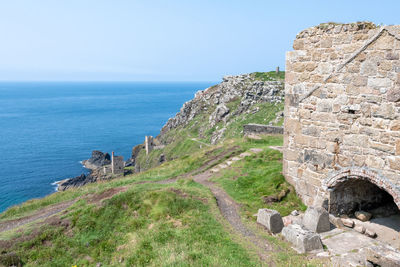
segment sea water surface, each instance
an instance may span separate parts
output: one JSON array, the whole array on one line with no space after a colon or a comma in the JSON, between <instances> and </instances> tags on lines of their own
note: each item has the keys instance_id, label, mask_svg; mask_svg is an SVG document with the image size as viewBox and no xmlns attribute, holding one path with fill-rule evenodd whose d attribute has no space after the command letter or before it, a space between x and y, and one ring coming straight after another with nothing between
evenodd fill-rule
<instances>
[{"instance_id":1,"label":"sea water surface","mask_svg":"<svg viewBox=\"0 0 400 267\"><path fill-rule=\"evenodd\" d=\"M144 141L145 134L156 136L167 120L178 112L183 103L193 98L195 92L211 86L214 82L173 82L163 83L140 82L0 82L0 212L13 205L18 204L32 198L42 197L55 191L53 182L78 175L86 171L79 162L90 157L92 149L107 152L115 151L116 155L122 155L126 159L130 156L132 147Z\"/></svg>"}]
</instances>

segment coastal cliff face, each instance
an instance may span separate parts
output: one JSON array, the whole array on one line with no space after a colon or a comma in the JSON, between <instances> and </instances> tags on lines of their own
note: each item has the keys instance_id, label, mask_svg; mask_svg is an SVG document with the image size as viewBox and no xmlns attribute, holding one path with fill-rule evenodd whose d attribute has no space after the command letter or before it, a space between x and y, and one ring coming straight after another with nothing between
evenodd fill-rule
<instances>
[{"instance_id":1,"label":"coastal cliff face","mask_svg":"<svg viewBox=\"0 0 400 267\"><path fill-rule=\"evenodd\" d=\"M136 145L132 150L132 155L125 165L128 169L124 170L126 174L143 171L159 165L163 163L192 153L205 146L217 144L226 138L239 137L243 135L243 125L247 123L270 124L279 124L283 122L284 78L284 72L279 73L273 72L258 72L241 75L224 77L221 83L197 92L192 100L186 102L175 116L167 121L156 138L147 137L147 143ZM83 161L83 165L90 170L90 174L85 174L58 182L58 191L64 191L73 187L79 187L89 183L114 178L110 172L111 156L100 151L93 151L90 159Z\"/></svg>"},{"instance_id":2,"label":"coastal cliff face","mask_svg":"<svg viewBox=\"0 0 400 267\"><path fill-rule=\"evenodd\" d=\"M162 140L164 135L169 131L180 126L185 126L195 119L195 117L203 113L207 114L211 111L208 121L211 128L221 121L227 124L233 117L249 111L252 106L258 103L266 102L275 103L281 103L283 100L283 92L284 82L280 80L276 75L260 73L253 73L234 76L225 76L221 83L196 93L194 99L185 103L175 117L169 119L162 129L158 138ZM215 138L212 143L216 143L219 138ZM232 107L232 104L236 104L236 107Z\"/></svg>"},{"instance_id":3,"label":"coastal cliff face","mask_svg":"<svg viewBox=\"0 0 400 267\"><path fill-rule=\"evenodd\" d=\"M256 72L254 73L224 77L221 83L197 92L192 100L184 103L180 111L163 126L158 136L151 141L155 144L150 153L145 151L146 144L137 145L132 150L132 156L129 163L136 173L153 167L160 164L194 152L205 146L219 143L227 138L243 136L243 124L252 123L281 125L283 121L284 79L284 72Z\"/></svg>"}]
</instances>

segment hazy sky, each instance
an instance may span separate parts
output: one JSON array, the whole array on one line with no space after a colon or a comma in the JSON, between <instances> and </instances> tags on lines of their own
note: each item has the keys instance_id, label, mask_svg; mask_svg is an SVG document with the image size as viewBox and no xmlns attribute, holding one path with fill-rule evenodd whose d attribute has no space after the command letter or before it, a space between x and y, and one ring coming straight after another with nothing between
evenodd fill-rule
<instances>
[{"instance_id":1,"label":"hazy sky","mask_svg":"<svg viewBox=\"0 0 400 267\"><path fill-rule=\"evenodd\" d=\"M284 67L285 51L290 50L292 42L298 32L305 28L329 21L348 22L367 20L380 24L400 24L400 1L368 0L325 1L289 0L284 1L254 0L181 0L141 0L0 0L0 80L129 80L152 81L218 81L223 75L272 70L277 66Z\"/></svg>"}]
</instances>

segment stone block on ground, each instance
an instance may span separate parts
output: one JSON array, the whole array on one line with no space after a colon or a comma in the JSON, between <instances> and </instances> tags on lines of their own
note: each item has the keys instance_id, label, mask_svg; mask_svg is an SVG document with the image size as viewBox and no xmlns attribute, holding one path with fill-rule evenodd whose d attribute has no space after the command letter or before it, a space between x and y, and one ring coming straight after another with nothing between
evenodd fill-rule
<instances>
[{"instance_id":1,"label":"stone block on ground","mask_svg":"<svg viewBox=\"0 0 400 267\"><path fill-rule=\"evenodd\" d=\"M304 216L299 215L295 216L293 215L289 215L282 218L284 225L284 226L288 226L290 224L297 224L301 225L302 223L302 217Z\"/></svg>"},{"instance_id":2,"label":"stone block on ground","mask_svg":"<svg viewBox=\"0 0 400 267\"><path fill-rule=\"evenodd\" d=\"M371 213L363 211L356 211L355 213L355 217L361 221L366 222L364 221L369 221L371 219L372 215Z\"/></svg>"},{"instance_id":3,"label":"stone block on ground","mask_svg":"<svg viewBox=\"0 0 400 267\"><path fill-rule=\"evenodd\" d=\"M333 216L335 215L329 214L329 219L330 223L334 225L336 228L340 228L340 229L344 227L344 225L341 219L342 218L337 217Z\"/></svg>"},{"instance_id":4,"label":"stone block on ground","mask_svg":"<svg viewBox=\"0 0 400 267\"><path fill-rule=\"evenodd\" d=\"M341 218L341 220L344 226L351 228L355 227L354 226L354 221L352 219L346 218Z\"/></svg>"},{"instance_id":5,"label":"stone block on ground","mask_svg":"<svg viewBox=\"0 0 400 267\"><path fill-rule=\"evenodd\" d=\"M304 227L308 229L317 233L325 232L330 230L330 226L329 215L327 211L324 208L320 207L309 207L306 211L303 219L303 223Z\"/></svg>"},{"instance_id":6,"label":"stone block on ground","mask_svg":"<svg viewBox=\"0 0 400 267\"><path fill-rule=\"evenodd\" d=\"M261 224L267 228L267 229L273 233L280 233L284 225L280 214L276 210L264 209L259 209L258 211L257 222Z\"/></svg>"},{"instance_id":7,"label":"stone block on ground","mask_svg":"<svg viewBox=\"0 0 400 267\"><path fill-rule=\"evenodd\" d=\"M372 238L376 238L377 236L376 232L370 229L366 229L364 233L365 235Z\"/></svg>"},{"instance_id":8,"label":"stone block on ground","mask_svg":"<svg viewBox=\"0 0 400 267\"><path fill-rule=\"evenodd\" d=\"M291 224L282 229L282 234L286 240L293 244L294 247L298 252L303 253L310 252L310 251L323 249L321 239L319 235L307 229L302 228L299 224Z\"/></svg>"},{"instance_id":9,"label":"stone block on ground","mask_svg":"<svg viewBox=\"0 0 400 267\"><path fill-rule=\"evenodd\" d=\"M354 228L354 230L355 230L360 233L363 234L365 233L366 229L364 226L356 224Z\"/></svg>"},{"instance_id":10,"label":"stone block on ground","mask_svg":"<svg viewBox=\"0 0 400 267\"><path fill-rule=\"evenodd\" d=\"M374 264L374 266L391 267L396 267L400 266L400 252L392 247L388 245L381 244L379 245L373 246L366 249L366 255L367 261L368 261Z\"/></svg>"}]
</instances>

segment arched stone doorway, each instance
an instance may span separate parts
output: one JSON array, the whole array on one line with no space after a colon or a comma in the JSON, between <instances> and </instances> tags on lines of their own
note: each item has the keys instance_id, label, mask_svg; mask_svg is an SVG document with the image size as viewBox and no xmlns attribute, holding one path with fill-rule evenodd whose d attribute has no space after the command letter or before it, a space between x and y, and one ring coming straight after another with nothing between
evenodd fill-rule
<instances>
[{"instance_id":1,"label":"arched stone doorway","mask_svg":"<svg viewBox=\"0 0 400 267\"><path fill-rule=\"evenodd\" d=\"M363 168L348 168L332 174L324 182L324 186L328 193L328 209L331 214L338 215L346 214L347 215L354 214L354 212L360 210L367 211L380 216L389 216L396 213L400 213L400 189L384 177L373 171Z\"/></svg>"}]
</instances>

